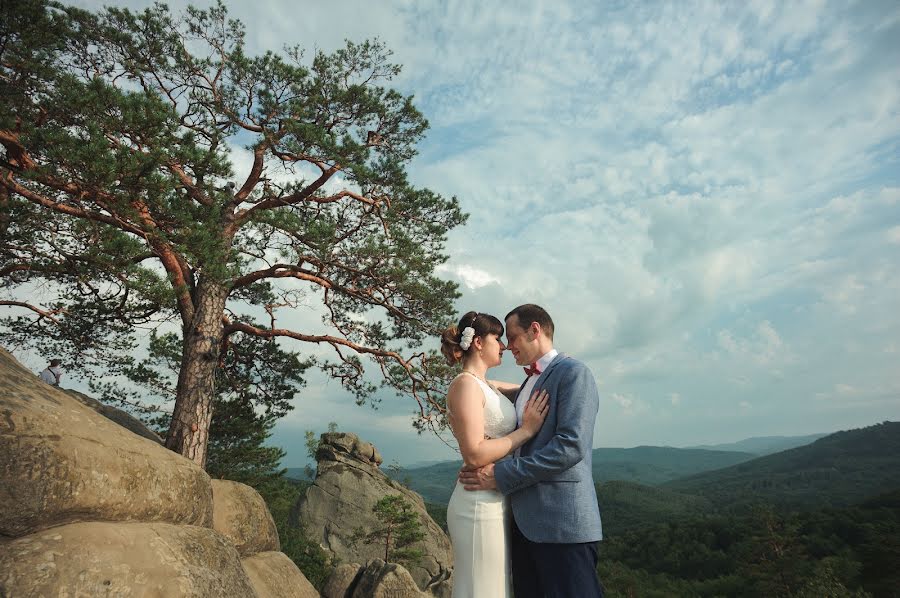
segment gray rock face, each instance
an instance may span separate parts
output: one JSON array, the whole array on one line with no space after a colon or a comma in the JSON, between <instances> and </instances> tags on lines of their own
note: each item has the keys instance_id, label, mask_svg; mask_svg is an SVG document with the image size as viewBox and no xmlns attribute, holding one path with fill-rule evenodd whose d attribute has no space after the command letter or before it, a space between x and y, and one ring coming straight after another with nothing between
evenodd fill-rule
<instances>
[{"instance_id":1,"label":"gray rock face","mask_svg":"<svg viewBox=\"0 0 900 598\"><path fill-rule=\"evenodd\" d=\"M150 429L142 422L128 413L122 410L103 403L89 396L77 391L70 389L64 389L63 391L85 405L93 409L105 417L136 434L162 445L164 442L162 438Z\"/></svg>"},{"instance_id":2,"label":"gray rock face","mask_svg":"<svg viewBox=\"0 0 900 598\"><path fill-rule=\"evenodd\" d=\"M337 566L327 580L322 591L322 598L346 598L351 597L355 587L355 583L362 568L358 563L345 563Z\"/></svg>"},{"instance_id":3,"label":"gray rock face","mask_svg":"<svg viewBox=\"0 0 900 598\"><path fill-rule=\"evenodd\" d=\"M316 457L318 464L324 462L326 467L334 463L348 460L365 464L375 468L379 467L384 460L374 445L359 438L356 434L335 432L337 433L326 433L321 436L322 441L317 452Z\"/></svg>"},{"instance_id":4,"label":"gray rock face","mask_svg":"<svg viewBox=\"0 0 900 598\"><path fill-rule=\"evenodd\" d=\"M399 564L387 563L379 559L373 559L360 572L356 580L355 587L351 598L426 598L429 594L421 592L409 572Z\"/></svg>"},{"instance_id":5,"label":"gray rock face","mask_svg":"<svg viewBox=\"0 0 900 598\"><path fill-rule=\"evenodd\" d=\"M258 598L319 598L319 594L293 562L283 552L263 552L242 560L243 567L249 578Z\"/></svg>"},{"instance_id":6,"label":"gray rock face","mask_svg":"<svg viewBox=\"0 0 900 598\"><path fill-rule=\"evenodd\" d=\"M242 567L237 551L220 535L208 528L154 523L107 523L91 522L64 525L0 544L0 596L88 596L93 597L148 596L182 596L247 598L254 595L254 590Z\"/></svg>"},{"instance_id":7,"label":"gray rock face","mask_svg":"<svg viewBox=\"0 0 900 598\"><path fill-rule=\"evenodd\" d=\"M337 567L327 581L322 593L322 598L432 598L432 594L420 590L410 574L401 564L387 563L380 559L374 559L364 566L356 564L344 564Z\"/></svg>"},{"instance_id":8,"label":"gray rock face","mask_svg":"<svg viewBox=\"0 0 900 598\"><path fill-rule=\"evenodd\" d=\"M41 383L4 350L0 349L0 537L18 537L49 527L79 521L137 521L209 526L212 520L212 493L209 476L197 465L152 441L137 436L56 388Z\"/></svg>"},{"instance_id":9,"label":"gray rock face","mask_svg":"<svg viewBox=\"0 0 900 598\"><path fill-rule=\"evenodd\" d=\"M136 435L104 416L91 397L73 396L43 383L0 348L0 597L125 597L164 598L180 596L203 598L314 598L319 595L288 557L279 551L277 531L261 496L253 488L233 482L211 481L206 473L192 462L162 447L159 442Z\"/></svg>"},{"instance_id":10,"label":"gray rock face","mask_svg":"<svg viewBox=\"0 0 900 598\"><path fill-rule=\"evenodd\" d=\"M258 492L249 486L237 482L217 479L211 481L213 496L213 528L227 538L243 557L261 552L280 551L280 546L277 530L273 519L266 506L264 500Z\"/></svg>"},{"instance_id":11,"label":"gray rock face","mask_svg":"<svg viewBox=\"0 0 900 598\"><path fill-rule=\"evenodd\" d=\"M372 509L377 501L388 495L402 495L419 514L426 537L419 547L425 554L419 565L411 566L409 572L420 590L425 590L436 596L449 596L449 580L452 570L452 554L449 538L427 513L421 496L389 478L378 468L381 458L374 446L349 433L329 433L324 435L317 455L318 469L315 482L299 500L293 511L293 522L300 525L334 557L344 562L367 562L384 556L384 546L354 544L351 539L356 529L372 530L378 523Z\"/></svg>"}]
</instances>

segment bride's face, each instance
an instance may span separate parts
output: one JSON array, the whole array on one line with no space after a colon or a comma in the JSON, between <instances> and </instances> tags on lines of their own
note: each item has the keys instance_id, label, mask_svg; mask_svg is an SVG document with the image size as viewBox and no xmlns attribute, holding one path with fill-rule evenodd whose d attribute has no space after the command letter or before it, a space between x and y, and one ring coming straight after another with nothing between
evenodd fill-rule
<instances>
[{"instance_id":1,"label":"bride's face","mask_svg":"<svg viewBox=\"0 0 900 598\"><path fill-rule=\"evenodd\" d=\"M480 355L484 361L488 368L500 365L502 358L502 354L506 347L500 338L494 334L489 334L479 339L481 340Z\"/></svg>"}]
</instances>

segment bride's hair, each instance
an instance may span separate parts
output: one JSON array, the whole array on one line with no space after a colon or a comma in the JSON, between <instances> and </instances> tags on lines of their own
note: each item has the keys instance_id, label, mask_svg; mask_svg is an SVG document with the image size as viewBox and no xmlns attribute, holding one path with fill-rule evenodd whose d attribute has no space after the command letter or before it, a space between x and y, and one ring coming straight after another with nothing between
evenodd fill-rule
<instances>
[{"instance_id":1,"label":"bride's hair","mask_svg":"<svg viewBox=\"0 0 900 598\"><path fill-rule=\"evenodd\" d=\"M468 327L472 327L474 331L474 336L483 338L489 334L494 334L501 338L504 333L504 326L498 318L489 314L470 311L463 315L457 325L451 325L441 333L441 352L445 357L449 365L454 365L460 362L468 351L463 349L460 345L462 333Z\"/></svg>"}]
</instances>

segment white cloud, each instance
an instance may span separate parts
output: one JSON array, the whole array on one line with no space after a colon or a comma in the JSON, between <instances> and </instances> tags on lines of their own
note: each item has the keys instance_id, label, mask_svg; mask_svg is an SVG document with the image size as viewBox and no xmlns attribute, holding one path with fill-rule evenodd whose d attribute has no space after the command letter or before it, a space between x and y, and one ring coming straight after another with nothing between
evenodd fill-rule
<instances>
[{"instance_id":1,"label":"white cloud","mask_svg":"<svg viewBox=\"0 0 900 598\"><path fill-rule=\"evenodd\" d=\"M469 289L474 290L491 284L500 283L500 279L492 275L488 272L477 267L465 264L461 264L454 266L449 266L445 264L440 266L436 269L439 273L453 275Z\"/></svg>"},{"instance_id":2,"label":"white cloud","mask_svg":"<svg viewBox=\"0 0 900 598\"><path fill-rule=\"evenodd\" d=\"M761 321L751 336L745 337L737 337L731 330L719 330L717 337L718 343L721 348L738 362L744 364L756 364L764 366L770 366L774 363L783 363L789 360L790 356L786 353L783 341L770 321Z\"/></svg>"},{"instance_id":3,"label":"white cloud","mask_svg":"<svg viewBox=\"0 0 900 598\"><path fill-rule=\"evenodd\" d=\"M900 191L895 174L900 133L900 67L895 60L900 36L900 8L891 3L751 2L747 4L680 2L653 4L489 3L344 2L298 9L289 3L268 0L232 8L248 25L248 41L257 51L294 43L331 50L345 38L382 37L405 68L397 82L431 121L432 129L410 169L411 181L457 197L471 216L466 228L450 234L449 261L440 273L462 283L459 307L504 313L516 304L533 301L546 305L557 323L559 347L589 362L616 412L597 421L604 444L634 445L663 435L683 443L721 424L737 410L753 409L755 430L733 423L734 435L763 435L793 423L799 434L815 421L834 430L846 424L846 413L810 418L810 410L823 408L815 393L835 394L838 383L862 388L856 377L873 379L889 390L895 366L887 349L900 333L895 297L900 296ZM900 416L900 409L863 392L872 405L860 408L859 422ZM670 397L671 421L656 420L638 396ZM851 341L862 350L849 356L845 348Z\"/></svg>"},{"instance_id":4,"label":"white cloud","mask_svg":"<svg viewBox=\"0 0 900 598\"><path fill-rule=\"evenodd\" d=\"M900 244L900 225L889 228L886 235L889 243L896 245Z\"/></svg>"},{"instance_id":5,"label":"white cloud","mask_svg":"<svg viewBox=\"0 0 900 598\"><path fill-rule=\"evenodd\" d=\"M618 393L612 393L610 396L612 400L618 404L623 410L627 412L631 407L633 403L633 399L629 397L622 395Z\"/></svg>"}]
</instances>

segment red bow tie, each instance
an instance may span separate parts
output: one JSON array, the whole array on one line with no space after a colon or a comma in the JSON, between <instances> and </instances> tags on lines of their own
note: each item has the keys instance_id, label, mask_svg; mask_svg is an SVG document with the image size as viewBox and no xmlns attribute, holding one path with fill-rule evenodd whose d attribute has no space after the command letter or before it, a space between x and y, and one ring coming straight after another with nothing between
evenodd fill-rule
<instances>
[{"instance_id":1,"label":"red bow tie","mask_svg":"<svg viewBox=\"0 0 900 598\"><path fill-rule=\"evenodd\" d=\"M530 365L532 366L527 366L523 368L527 376L537 375L541 374L541 370L539 367L537 362L535 362Z\"/></svg>"}]
</instances>

